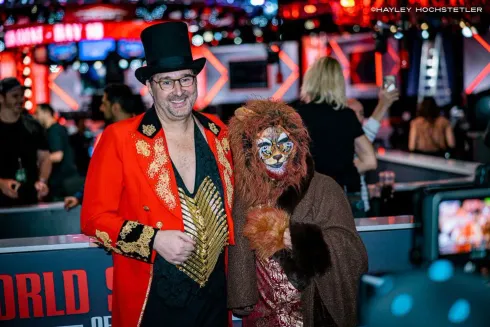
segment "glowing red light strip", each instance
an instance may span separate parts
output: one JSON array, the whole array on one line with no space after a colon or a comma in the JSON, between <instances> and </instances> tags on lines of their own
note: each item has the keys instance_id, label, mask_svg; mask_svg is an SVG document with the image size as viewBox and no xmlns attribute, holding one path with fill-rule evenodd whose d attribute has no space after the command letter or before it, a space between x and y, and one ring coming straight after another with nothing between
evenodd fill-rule
<instances>
[{"instance_id":1,"label":"glowing red light strip","mask_svg":"<svg viewBox=\"0 0 490 327\"><path fill-rule=\"evenodd\" d=\"M340 62L343 68L344 77L347 79L350 75L349 65L350 67L350 65L348 60L342 50L338 44L335 40L330 40L329 42L332 49L336 55Z\"/></svg>"},{"instance_id":2,"label":"glowing red light strip","mask_svg":"<svg viewBox=\"0 0 490 327\"><path fill-rule=\"evenodd\" d=\"M400 59L398 55L395 51L391 46L392 45L388 45L388 52L391 57L395 63L391 70L390 75L397 75L399 71L400 67L399 68L400 63Z\"/></svg>"},{"instance_id":3,"label":"glowing red light strip","mask_svg":"<svg viewBox=\"0 0 490 327\"><path fill-rule=\"evenodd\" d=\"M279 54L279 58L290 68L291 72L291 73L281 86L277 90L272 97L272 98L277 99L282 99L282 98L289 89L299 77L299 68L297 64L283 51L282 50Z\"/></svg>"},{"instance_id":4,"label":"glowing red light strip","mask_svg":"<svg viewBox=\"0 0 490 327\"><path fill-rule=\"evenodd\" d=\"M467 94L471 94L476 87L490 72L490 62L477 76L472 82L466 89L465 91Z\"/></svg>"},{"instance_id":5,"label":"glowing red light strip","mask_svg":"<svg viewBox=\"0 0 490 327\"><path fill-rule=\"evenodd\" d=\"M465 90L466 94L471 94L478 84L487 76L490 71L490 64L488 64L476 77ZM485 48L489 53L490 51L490 45L479 35L474 33L473 37L475 40L481 44L483 48Z\"/></svg>"},{"instance_id":6,"label":"glowing red light strip","mask_svg":"<svg viewBox=\"0 0 490 327\"><path fill-rule=\"evenodd\" d=\"M379 88L382 84L383 78L382 56L382 54L377 52L375 54L375 62L376 80L376 84Z\"/></svg>"},{"instance_id":7,"label":"glowing red light strip","mask_svg":"<svg viewBox=\"0 0 490 327\"><path fill-rule=\"evenodd\" d=\"M214 55L207 48L203 47L202 49L204 57L210 62L212 66L214 66L221 75L217 82L213 86L208 92L206 96L203 100L203 107L206 107L216 96L222 88L228 81L228 71Z\"/></svg>"},{"instance_id":8,"label":"glowing red light strip","mask_svg":"<svg viewBox=\"0 0 490 327\"><path fill-rule=\"evenodd\" d=\"M477 41L489 52L490 52L490 44L487 43L481 36L477 34L473 34L473 38Z\"/></svg>"}]
</instances>

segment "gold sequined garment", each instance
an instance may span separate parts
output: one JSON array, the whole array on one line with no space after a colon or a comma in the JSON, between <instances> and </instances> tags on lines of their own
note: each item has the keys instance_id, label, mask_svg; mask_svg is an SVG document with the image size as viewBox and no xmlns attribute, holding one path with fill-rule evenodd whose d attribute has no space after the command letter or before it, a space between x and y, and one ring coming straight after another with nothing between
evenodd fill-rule
<instances>
[{"instance_id":1,"label":"gold sequined garment","mask_svg":"<svg viewBox=\"0 0 490 327\"><path fill-rule=\"evenodd\" d=\"M222 199L217 188L209 177L205 177L194 197L188 196L182 188L179 188L179 195L181 203L184 225L184 232L190 236L196 241L195 250L184 264L177 267L195 281L202 287L204 286L212 272L224 247L228 244L228 225Z\"/></svg>"}]
</instances>

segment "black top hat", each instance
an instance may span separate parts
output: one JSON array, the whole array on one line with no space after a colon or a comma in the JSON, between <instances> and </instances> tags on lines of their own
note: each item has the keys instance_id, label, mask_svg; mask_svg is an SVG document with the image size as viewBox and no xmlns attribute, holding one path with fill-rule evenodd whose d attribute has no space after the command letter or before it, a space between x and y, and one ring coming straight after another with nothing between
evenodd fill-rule
<instances>
[{"instance_id":1,"label":"black top hat","mask_svg":"<svg viewBox=\"0 0 490 327\"><path fill-rule=\"evenodd\" d=\"M136 78L143 84L154 75L158 73L168 72L189 69L193 70L196 74L202 70L206 62L206 58L200 58L193 61L187 26L184 22L165 22L167 23L156 24L144 29L141 34L141 38L145 51L147 66L138 68L135 72Z\"/></svg>"}]
</instances>

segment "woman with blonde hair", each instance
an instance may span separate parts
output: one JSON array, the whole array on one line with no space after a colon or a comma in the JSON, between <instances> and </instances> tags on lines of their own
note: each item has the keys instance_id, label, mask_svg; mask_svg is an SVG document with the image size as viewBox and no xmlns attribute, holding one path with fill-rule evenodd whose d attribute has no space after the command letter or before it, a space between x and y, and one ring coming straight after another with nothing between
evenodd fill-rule
<instances>
[{"instance_id":1,"label":"woman with blonde hair","mask_svg":"<svg viewBox=\"0 0 490 327\"><path fill-rule=\"evenodd\" d=\"M353 110L348 110L345 86L345 82L341 66L337 60L331 57L321 57L306 72L301 90L301 99L303 103L297 109L309 131L312 140L311 149L317 171L333 178L349 193L358 192L360 188L360 173L376 169L377 162L372 145L364 134L362 127ZM357 155L357 159L353 160L355 154Z\"/></svg>"}]
</instances>

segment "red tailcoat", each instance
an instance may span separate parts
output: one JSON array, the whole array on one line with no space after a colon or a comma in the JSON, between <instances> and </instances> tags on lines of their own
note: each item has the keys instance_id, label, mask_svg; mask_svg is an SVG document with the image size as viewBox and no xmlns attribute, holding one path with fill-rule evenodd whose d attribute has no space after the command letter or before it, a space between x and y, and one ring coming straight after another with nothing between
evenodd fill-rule
<instances>
[{"instance_id":1,"label":"red tailcoat","mask_svg":"<svg viewBox=\"0 0 490 327\"><path fill-rule=\"evenodd\" d=\"M153 249L153 243L157 230L184 230L182 215L174 172L166 144L165 135L154 109L150 109L145 114L113 124L105 130L91 160L85 186L85 190L81 216L81 227L84 234L96 237L107 249L112 251L114 264L112 318L112 327L136 327L141 323L152 278L153 262L157 253ZM224 202L229 229L229 243L234 245L233 224L231 217L231 204L233 200L233 176L232 159L227 137L227 129L221 121L213 116L194 112L194 115L204 128L207 141L216 159L224 191Z\"/></svg>"}]
</instances>

